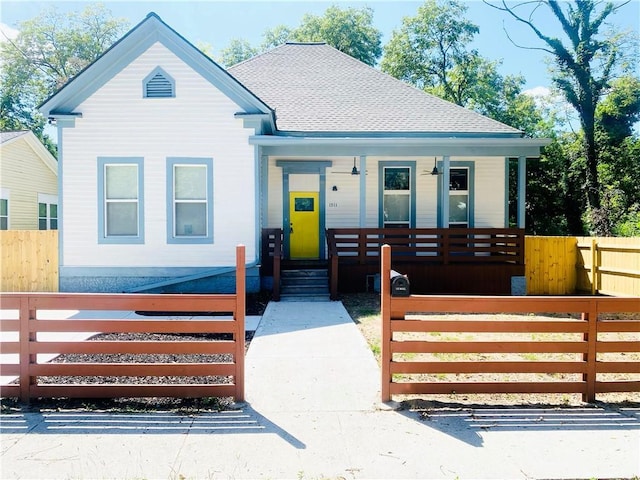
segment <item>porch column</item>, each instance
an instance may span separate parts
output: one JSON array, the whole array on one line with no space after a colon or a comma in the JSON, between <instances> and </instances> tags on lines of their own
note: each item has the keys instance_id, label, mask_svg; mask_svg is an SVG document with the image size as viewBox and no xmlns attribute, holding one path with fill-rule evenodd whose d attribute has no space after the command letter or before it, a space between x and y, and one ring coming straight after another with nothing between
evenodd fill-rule
<instances>
[{"instance_id":1,"label":"porch column","mask_svg":"<svg viewBox=\"0 0 640 480\"><path fill-rule=\"evenodd\" d=\"M360 198L359 209L359 224L360 228L366 228L366 156L361 154L360 159L360 181L359 194Z\"/></svg>"},{"instance_id":2,"label":"porch column","mask_svg":"<svg viewBox=\"0 0 640 480\"><path fill-rule=\"evenodd\" d=\"M524 229L525 227L526 184L526 157L520 156L518 159L518 177L517 210L517 220L518 228Z\"/></svg>"},{"instance_id":3,"label":"porch column","mask_svg":"<svg viewBox=\"0 0 640 480\"><path fill-rule=\"evenodd\" d=\"M450 156L443 156L442 190L441 188L442 196L441 200L442 210L442 228L448 228L450 215L449 214L449 203L450 197L449 193L450 175Z\"/></svg>"}]
</instances>

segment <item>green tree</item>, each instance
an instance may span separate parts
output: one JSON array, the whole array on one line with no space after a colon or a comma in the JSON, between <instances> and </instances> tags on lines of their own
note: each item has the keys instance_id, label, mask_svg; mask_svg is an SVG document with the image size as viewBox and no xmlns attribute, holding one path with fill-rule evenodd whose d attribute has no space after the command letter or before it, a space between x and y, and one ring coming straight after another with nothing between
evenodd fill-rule
<instances>
[{"instance_id":1,"label":"green tree","mask_svg":"<svg viewBox=\"0 0 640 480\"><path fill-rule=\"evenodd\" d=\"M260 51L266 51L270 49L281 45L289 41L292 37L293 30L285 25L279 25L273 28L268 29L262 34L263 41L260 47Z\"/></svg>"},{"instance_id":2,"label":"green tree","mask_svg":"<svg viewBox=\"0 0 640 480\"><path fill-rule=\"evenodd\" d=\"M259 50L251 45L248 41L242 39L234 38L227 47L222 50L219 61L223 66L229 67L248 59L258 54Z\"/></svg>"},{"instance_id":3,"label":"green tree","mask_svg":"<svg viewBox=\"0 0 640 480\"><path fill-rule=\"evenodd\" d=\"M465 18L467 7L458 0L428 0L419 7L415 17L405 17L399 30L394 30L389 42L384 48L384 55L381 62L382 71L424 90L460 105L466 105L471 95L469 90L478 86L478 80L483 76L495 74L495 65L480 56L477 51L468 47L479 30L477 26Z\"/></svg>"},{"instance_id":4,"label":"green tree","mask_svg":"<svg viewBox=\"0 0 640 480\"><path fill-rule=\"evenodd\" d=\"M561 2L554 0L540 0L508 5L505 0L493 4L485 0L486 4L506 13L533 32L542 43L543 47L531 47L548 52L553 60L552 79L554 84L578 113L582 130L585 167L584 172L584 193L588 209L593 212L598 212L601 206L601 190L598 175L599 152L596 137L596 109L606 94L618 68L635 64L624 60L624 43L627 37L620 34L605 32L605 22L610 15L625 5L625 3L616 4L609 2L604 3L596 0L576 0L572 2ZM561 27L565 38L559 38L543 31L549 25L544 25L542 21L536 21L535 12L541 8L548 9ZM595 221L592 225L597 226L600 222ZM596 229L596 233L607 233Z\"/></svg>"},{"instance_id":5,"label":"green tree","mask_svg":"<svg viewBox=\"0 0 640 480\"><path fill-rule=\"evenodd\" d=\"M375 65L382 52L381 43L382 33L373 26L373 11L370 7L340 9L336 4L326 10L323 16L308 14L304 15L300 25L292 33L292 40L303 42L311 42L322 41L351 56L371 66Z\"/></svg>"},{"instance_id":6,"label":"green tree","mask_svg":"<svg viewBox=\"0 0 640 480\"><path fill-rule=\"evenodd\" d=\"M51 142L44 134L45 119L37 112L37 105L43 101L98 57L120 37L126 28L125 20L113 18L109 10L99 4L90 4L82 11L63 14L54 8L47 9L34 18L20 23L18 27L19 33L15 39L3 42L0 48L0 62L3 68L0 74L0 126L1 130L30 129L51 148Z\"/></svg>"},{"instance_id":7,"label":"green tree","mask_svg":"<svg viewBox=\"0 0 640 480\"><path fill-rule=\"evenodd\" d=\"M373 26L373 11L370 7L342 9L335 5L328 8L322 16L307 14L303 16L301 23L298 27L292 29L284 25L279 25L264 32L262 44L258 47L254 47L244 40L235 39L223 52L222 63L228 66L280 45L288 41L303 42L324 42L345 53L371 66L375 65L382 52L381 43L382 33Z\"/></svg>"}]
</instances>

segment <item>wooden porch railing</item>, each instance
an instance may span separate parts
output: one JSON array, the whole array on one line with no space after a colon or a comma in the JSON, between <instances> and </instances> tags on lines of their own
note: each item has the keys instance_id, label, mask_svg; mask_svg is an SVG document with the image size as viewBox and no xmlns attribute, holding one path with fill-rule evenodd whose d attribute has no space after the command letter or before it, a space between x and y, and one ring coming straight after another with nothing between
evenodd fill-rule
<instances>
[{"instance_id":1,"label":"wooden porch railing","mask_svg":"<svg viewBox=\"0 0 640 480\"><path fill-rule=\"evenodd\" d=\"M330 291L332 299L337 299L339 270L339 265L372 265L378 268L380 259L380 248L384 243L393 246L393 262L400 264L405 263L431 265L496 265L505 264L524 266L524 229L473 228L455 229L450 228L444 229L420 228L410 229L352 228L354 229L327 229L326 233L329 261Z\"/></svg>"},{"instance_id":2,"label":"wooden porch railing","mask_svg":"<svg viewBox=\"0 0 640 480\"><path fill-rule=\"evenodd\" d=\"M273 278L273 301L280 301L281 266L281 262L283 257L283 230L279 228L262 229L262 260L261 275L263 276L271 274ZM272 258L272 261L267 261Z\"/></svg>"},{"instance_id":3,"label":"wooden porch railing","mask_svg":"<svg viewBox=\"0 0 640 480\"><path fill-rule=\"evenodd\" d=\"M637 376L640 372L640 360L612 360L605 356L616 353L640 352L640 343L634 338L609 338L613 334L627 335L631 332L640 332L640 298L586 297L568 297L423 296L393 297L390 292L391 247L383 245L381 263L382 358L382 401L389 401L394 394L543 393L580 393L585 401L593 402L599 392L639 392L640 386ZM469 374L522 374L526 373L547 374L568 373L581 375L581 381L456 381L424 380L424 375ZM414 315L441 313L561 313L565 317L541 320L524 316L519 319L505 321L496 320L490 315L480 320L443 320L406 318L409 312ZM439 340L424 333L458 332L470 337L475 333L500 333L500 340L480 341L463 339L459 341ZM470 354L522 354L535 357L531 360L459 361L457 355ZM523 341L518 339L505 340L503 336L523 333L563 335L561 339ZM633 312L629 319L599 319L600 313ZM606 374L635 374L636 380L618 380L602 377ZM558 360L548 354L573 354L574 361ZM579 318L567 318L566 313L578 314ZM418 360L416 355L432 355Z\"/></svg>"},{"instance_id":4,"label":"wooden porch railing","mask_svg":"<svg viewBox=\"0 0 640 480\"><path fill-rule=\"evenodd\" d=\"M242 402L244 398L245 315L245 246L238 246L236 252L236 294L217 295L83 294L75 293L3 294L1 307L4 313L0 323L0 351L18 356L18 363L8 363L3 359L1 366L1 376L17 376L17 383L2 386L0 396L5 397L18 397L23 401L40 397L100 398L137 397L188 397L231 396ZM98 361L92 362L38 363L38 354L53 356L64 354L103 355L129 354L134 355L168 355L170 360L155 363ZM137 333L150 334L146 340L127 340L113 339L98 341L70 340L70 331L87 338L96 333ZM41 376L56 377L115 377L119 383L108 382L84 384L38 382ZM141 315L131 318L109 319L111 311L139 311L150 312L146 317ZM199 377L200 383L166 383L162 377ZM133 384L124 382L124 377L159 377L156 383ZM208 355L198 362L175 360L181 355ZM154 339L152 334L175 334L184 338L179 340ZM184 339L185 334L214 335L207 339ZM64 319L59 310L79 310L78 314ZM216 320L209 316L216 313L230 314L233 318ZM67 332L62 339L51 339L51 333ZM17 318L7 320L7 310L17 311ZM181 319L174 317L185 313L196 318ZM216 355L219 361L212 361L210 355ZM99 316L95 311L107 311ZM49 334L49 338L43 338L42 333Z\"/></svg>"}]
</instances>

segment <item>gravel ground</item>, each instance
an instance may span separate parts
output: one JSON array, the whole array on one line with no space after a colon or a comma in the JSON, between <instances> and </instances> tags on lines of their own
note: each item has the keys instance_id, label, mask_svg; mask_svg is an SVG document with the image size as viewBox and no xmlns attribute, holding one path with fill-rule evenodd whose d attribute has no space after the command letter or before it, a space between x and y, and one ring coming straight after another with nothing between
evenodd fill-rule
<instances>
[{"instance_id":1,"label":"gravel ground","mask_svg":"<svg viewBox=\"0 0 640 480\"><path fill-rule=\"evenodd\" d=\"M144 411L158 409L164 409L194 411L218 411L232 407L234 399L226 397L220 398L182 399L151 397L135 398L97 399L40 399L32 401L27 409L72 409ZM64 354L53 359L50 363L200 363L204 362L225 363L233 361L233 356L229 354L204 355L200 354L185 355L165 354ZM217 384L232 383L232 377L211 376L199 377L170 376L156 377L116 377L88 376L80 377L58 376L42 376L37 378L39 384L111 384L115 383L140 385L164 383L169 384ZM89 341L209 341L231 340L231 334L164 334L113 333L95 335ZM270 299L267 293L247 295L246 315L262 315ZM13 399L3 398L0 405L2 413L24 407ZM245 336L246 352L255 332L247 332Z\"/></svg>"}]
</instances>

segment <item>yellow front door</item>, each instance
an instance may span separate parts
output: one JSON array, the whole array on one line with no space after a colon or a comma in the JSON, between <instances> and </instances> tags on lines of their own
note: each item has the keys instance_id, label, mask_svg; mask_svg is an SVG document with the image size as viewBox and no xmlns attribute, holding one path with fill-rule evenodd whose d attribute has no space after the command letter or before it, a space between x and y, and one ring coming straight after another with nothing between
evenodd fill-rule
<instances>
[{"instance_id":1,"label":"yellow front door","mask_svg":"<svg viewBox=\"0 0 640 480\"><path fill-rule=\"evenodd\" d=\"M290 208L290 259L315 259L319 258L319 192L290 192L289 204Z\"/></svg>"}]
</instances>

